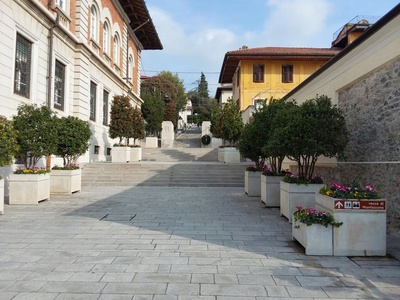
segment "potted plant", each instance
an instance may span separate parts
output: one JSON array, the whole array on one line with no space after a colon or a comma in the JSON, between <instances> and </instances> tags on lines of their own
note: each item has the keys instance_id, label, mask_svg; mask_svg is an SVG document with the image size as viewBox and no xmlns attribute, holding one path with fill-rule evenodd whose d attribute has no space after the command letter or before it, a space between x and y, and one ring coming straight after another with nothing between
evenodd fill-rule
<instances>
[{"instance_id":1,"label":"potted plant","mask_svg":"<svg viewBox=\"0 0 400 300\"><path fill-rule=\"evenodd\" d=\"M336 221L332 214L314 209L313 208L297 206L293 216L294 219L292 225L292 239L298 241L305 249L306 255L333 255L333 228L338 228L344 223Z\"/></svg>"},{"instance_id":2,"label":"potted plant","mask_svg":"<svg viewBox=\"0 0 400 300\"><path fill-rule=\"evenodd\" d=\"M226 104L225 104L222 112L221 121L221 136L224 141L224 148L218 148L223 149L224 155L224 163L240 163L240 153L236 146L236 145L239 140L244 126L241 115L239 107L236 102L231 99L230 98ZM226 141L229 145L225 145Z\"/></svg>"},{"instance_id":3,"label":"potted plant","mask_svg":"<svg viewBox=\"0 0 400 300\"><path fill-rule=\"evenodd\" d=\"M342 184L333 182L330 186L326 186L320 189L316 196L316 208L331 213L334 218L340 222L344 222L342 227L333 229L333 251L335 256L382 256L386 255L386 200L381 198L373 185L367 184L363 186L354 180L350 182Z\"/></svg>"},{"instance_id":4,"label":"potted plant","mask_svg":"<svg viewBox=\"0 0 400 300\"><path fill-rule=\"evenodd\" d=\"M158 134L162 129L162 122L163 120L165 107L164 102L160 95L155 94L145 90L142 94L142 98L144 101L141 107L142 112L145 120L146 140L146 148L158 148Z\"/></svg>"},{"instance_id":5,"label":"potted plant","mask_svg":"<svg viewBox=\"0 0 400 300\"><path fill-rule=\"evenodd\" d=\"M130 147L130 161L141 161L142 159L142 149L140 145L135 143L139 139L144 139L145 135L144 127L144 123L143 116L141 110L137 107L136 106L133 110L132 121L132 135L129 137L133 138L134 142Z\"/></svg>"},{"instance_id":6,"label":"potted plant","mask_svg":"<svg viewBox=\"0 0 400 300\"><path fill-rule=\"evenodd\" d=\"M130 100L128 96L114 96L111 108L110 116L109 135L112 139L118 138L119 142L113 145L112 152L111 151L112 162L129 162L130 158L130 148L128 145L128 140L133 134L132 130L133 110ZM123 144L123 139L125 139L125 143Z\"/></svg>"},{"instance_id":7,"label":"potted plant","mask_svg":"<svg viewBox=\"0 0 400 300\"><path fill-rule=\"evenodd\" d=\"M331 158L337 156L342 156L348 141L348 133L344 117L342 113L337 107L332 105L331 100L326 96L317 96L316 98L308 100L300 105L293 103L285 109L281 110L277 115L277 125L274 129L267 144L268 149L272 150L285 149L285 153L288 158L296 163L298 175L285 178L280 184L281 188L281 214L287 217L290 223L296 205L315 207L315 195L322 186L321 177L316 183L314 178L315 166L319 157L323 156Z\"/></svg>"},{"instance_id":8,"label":"potted plant","mask_svg":"<svg viewBox=\"0 0 400 300\"><path fill-rule=\"evenodd\" d=\"M211 114L211 118L210 133L212 134L211 139L211 148L217 148L221 146L222 146L221 131L222 111L221 107L218 102L219 101L215 101L213 104Z\"/></svg>"},{"instance_id":9,"label":"potted plant","mask_svg":"<svg viewBox=\"0 0 400 300\"><path fill-rule=\"evenodd\" d=\"M57 130L55 124L55 115L50 109L45 106L38 107L35 105L23 104L18 107L17 115L13 117L13 126L17 133L17 141L19 149L16 155L23 162L24 168L19 168L11 175L9 181L10 185L9 204L38 204L39 201L45 200L50 198L50 170L42 167L40 168L36 166L39 161L44 156L49 156L56 152L57 138Z\"/></svg>"},{"instance_id":10,"label":"potted plant","mask_svg":"<svg viewBox=\"0 0 400 300\"><path fill-rule=\"evenodd\" d=\"M81 190L81 171L77 162L78 158L86 152L89 146L88 142L92 134L88 123L76 117L70 116L56 119L57 137L57 148L55 154L63 158L63 166L53 166L50 178L51 177L50 193L55 194L70 194Z\"/></svg>"},{"instance_id":11,"label":"potted plant","mask_svg":"<svg viewBox=\"0 0 400 300\"><path fill-rule=\"evenodd\" d=\"M12 122L8 120L4 117L0 115L0 167L5 167L3 166L12 164L13 155L14 156L18 149L17 138L16 132L13 127ZM4 178L0 175L0 214L4 214Z\"/></svg>"}]
</instances>

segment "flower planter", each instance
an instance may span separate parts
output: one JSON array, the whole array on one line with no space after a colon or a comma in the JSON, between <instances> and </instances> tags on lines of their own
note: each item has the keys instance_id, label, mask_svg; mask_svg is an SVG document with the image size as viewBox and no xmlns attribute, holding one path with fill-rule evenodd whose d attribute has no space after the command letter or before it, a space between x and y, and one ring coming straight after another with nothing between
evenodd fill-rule
<instances>
[{"instance_id":1,"label":"flower planter","mask_svg":"<svg viewBox=\"0 0 400 300\"><path fill-rule=\"evenodd\" d=\"M235 147L225 147L224 150L224 163L240 163L240 154L239 150Z\"/></svg>"},{"instance_id":2,"label":"flower planter","mask_svg":"<svg viewBox=\"0 0 400 300\"><path fill-rule=\"evenodd\" d=\"M146 137L146 148L158 148L158 137Z\"/></svg>"},{"instance_id":3,"label":"flower planter","mask_svg":"<svg viewBox=\"0 0 400 300\"><path fill-rule=\"evenodd\" d=\"M130 150L130 161L141 161L142 159L142 148L140 147L131 147Z\"/></svg>"},{"instance_id":4,"label":"flower planter","mask_svg":"<svg viewBox=\"0 0 400 300\"><path fill-rule=\"evenodd\" d=\"M130 147L113 147L111 152L112 162L129 162L130 158Z\"/></svg>"},{"instance_id":5,"label":"flower planter","mask_svg":"<svg viewBox=\"0 0 400 300\"><path fill-rule=\"evenodd\" d=\"M305 255L333 255L333 228L330 224L328 227L318 224L313 224L310 226L298 221L294 221L292 224L292 240L297 240L305 249Z\"/></svg>"},{"instance_id":6,"label":"flower planter","mask_svg":"<svg viewBox=\"0 0 400 300\"><path fill-rule=\"evenodd\" d=\"M323 186L324 188L324 184L307 184L309 185L302 184L288 183L281 181L280 184L280 214L284 216L288 219L289 223L292 223L293 214L296 210L296 206L300 206L304 207L308 206L311 207L315 207L315 199L316 195Z\"/></svg>"},{"instance_id":7,"label":"flower planter","mask_svg":"<svg viewBox=\"0 0 400 300\"><path fill-rule=\"evenodd\" d=\"M0 179L0 214L4 214L4 179L2 179L4 178Z\"/></svg>"},{"instance_id":8,"label":"flower planter","mask_svg":"<svg viewBox=\"0 0 400 300\"><path fill-rule=\"evenodd\" d=\"M260 197L261 195L261 175L262 175L261 171L254 171L256 172L250 171L245 171L245 192L248 196L255 197Z\"/></svg>"},{"instance_id":9,"label":"flower planter","mask_svg":"<svg viewBox=\"0 0 400 300\"><path fill-rule=\"evenodd\" d=\"M50 194L71 194L77 192L81 190L81 169L77 169L75 170L52 170L50 174Z\"/></svg>"},{"instance_id":10,"label":"flower planter","mask_svg":"<svg viewBox=\"0 0 400 300\"><path fill-rule=\"evenodd\" d=\"M316 203L315 208L319 210L323 210L332 214L335 219L339 222L343 222L343 225L337 228L333 228L333 255L338 256L386 256L386 200L382 199L363 200L355 199L347 199L343 200L330 197L317 193L316 198Z\"/></svg>"},{"instance_id":11,"label":"flower planter","mask_svg":"<svg viewBox=\"0 0 400 300\"><path fill-rule=\"evenodd\" d=\"M38 204L39 202L50 198L50 172L45 174L11 174L9 181L9 204Z\"/></svg>"},{"instance_id":12,"label":"flower planter","mask_svg":"<svg viewBox=\"0 0 400 300\"><path fill-rule=\"evenodd\" d=\"M280 207L280 182L283 180L283 176L271 176L261 175L261 201L265 203L266 207Z\"/></svg>"}]
</instances>

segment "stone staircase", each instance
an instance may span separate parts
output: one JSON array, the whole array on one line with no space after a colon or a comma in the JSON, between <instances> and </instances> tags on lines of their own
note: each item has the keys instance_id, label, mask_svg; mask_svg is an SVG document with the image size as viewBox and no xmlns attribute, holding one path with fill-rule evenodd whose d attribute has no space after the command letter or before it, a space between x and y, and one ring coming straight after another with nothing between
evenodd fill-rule
<instances>
[{"instance_id":1,"label":"stone staircase","mask_svg":"<svg viewBox=\"0 0 400 300\"><path fill-rule=\"evenodd\" d=\"M225 164L217 162L217 156L218 150L210 148L182 148L166 149L160 148L152 149L142 148L142 162L118 163L104 162L92 163L85 165L82 170L82 186L169 186L192 187L240 187L244 186L244 171L246 163L234 164Z\"/></svg>"}]
</instances>

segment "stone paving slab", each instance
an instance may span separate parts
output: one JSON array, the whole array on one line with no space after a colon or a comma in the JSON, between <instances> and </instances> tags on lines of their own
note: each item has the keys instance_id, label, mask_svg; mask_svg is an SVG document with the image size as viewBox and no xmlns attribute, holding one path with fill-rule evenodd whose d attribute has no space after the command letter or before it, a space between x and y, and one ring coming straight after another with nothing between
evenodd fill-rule
<instances>
[{"instance_id":1,"label":"stone paving slab","mask_svg":"<svg viewBox=\"0 0 400 300\"><path fill-rule=\"evenodd\" d=\"M82 192L67 196L51 196L51 200L31 206L6 206L4 215L0 215L0 300L17 299L40 299L153 300L231 300L300 299L400 299L400 264L397 251L386 257L342 257L306 256L302 247L291 239L291 226L284 217L280 217L278 208L261 208L259 197L246 197L242 188L126 187L85 187ZM388 243L398 249L398 240L388 236Z\"/></svg>"}]
</instances>

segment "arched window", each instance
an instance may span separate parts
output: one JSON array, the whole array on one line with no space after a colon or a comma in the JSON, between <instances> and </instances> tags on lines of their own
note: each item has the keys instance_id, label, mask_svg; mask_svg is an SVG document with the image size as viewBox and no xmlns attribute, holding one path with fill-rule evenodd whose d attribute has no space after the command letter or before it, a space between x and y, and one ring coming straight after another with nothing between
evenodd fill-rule
<instances>
[{"instance_id":1,"label":"arched window","mask_svg":"<svg viewBox=\"0 0 400 300\"><path fill-rule=\"evenodd\" d=\"M98 39L98 13L97 9L95 5L92 5L91 7L91 11L90 22L91 20L90 29L90 37L95 41L99 40Z\"/></svg>"},{"instance_id":2,"label":"arched window","mask_svg":"<svg viewBox=\"0 0 400 300\"><path fill-rule=\"evenodd\" d=\"M134 64L133 61L133 57L134 56L130 55L128 61L128 77L130 82L133 82L133 68Z\"/></svg>"},{"instance_id":3,"label":"arched window","mask_svg":"<svg viewBox=\"0 0 400 300\"><path fill-rule=\"evenodd\" d=\"M120 41L118 33L117 32L114 36L113 51L113 55L114 65L115 63L118 67L119 66L120 56Z\"/></svg>"},{"instance_id":4,"label":"arched window","mask_svg":"<svg viewBox=\"0 0 400 300\"><path fill-rule=\"evenodd\" d=\"M109 53L110 51L110 28L108 20L106 19L104 23L103 30L103 52L105 53Z\"/></svg>"}]
</instances>

